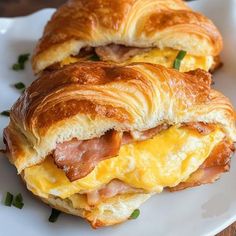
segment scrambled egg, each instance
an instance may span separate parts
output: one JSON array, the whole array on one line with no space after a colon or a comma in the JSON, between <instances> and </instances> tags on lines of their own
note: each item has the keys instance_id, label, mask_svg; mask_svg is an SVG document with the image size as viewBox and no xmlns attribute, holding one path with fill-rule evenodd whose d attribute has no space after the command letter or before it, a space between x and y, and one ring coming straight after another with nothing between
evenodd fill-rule
<instances>
[{"instance_id":1,"label":"scrambled egg","mask_svg":"<svg viewBox=\"0 0 236 236\"><path fill-rule=\"evenodd\" d=\"M74 194L97 189L108 183L113 179L118 179L134 187L143 189L147 192L161 192L165 186L172 187L185 180L204 162L214 148L224 137L224 133L218 127L211 133L207 135L202 135L193 130L183 127L172 126L167 130L160 133L151 139L122 146L118 156L105 160L100 162L92 172L85 177L74 182L70 182L63 171L56 166L51 158L47 158L44 162L35 166L24 169L24 175L28 188L35 194L46 198L50 195L58 196L64 199L68 198Z\"/></svg>"},{"instance_id":2,"label":"scrambled egg","mask_svg":"<svg viewBox=\"0 0 236 236\"><path fill-rule=\"evenodd\" d=\"M128 60L126 63L139 62L145 62L162 65L168 68L173 68L173 64L175 60L178 53L178 51L177 50L169 49L164 49L162 50L155 48L147 52L145 52L141 54L135 56ZM195 56L188 54L186 54L186 55L182 61L181 60L181 65L179 71L181 72L185 72L199 68L208 71L211 67L212 66L214 61L212 56L205 56L199 57L201 56Z\"/></svg>"},{"instance_id":3,"label":"scrambled egg","mask_svg":"<svg viewBox=\"0 0 236 236\"><path fill-rule=\"evenodd\" d=\"M154 48L149 51L145 52L144 52L133 57L122 63L120 63L124 65L136 62L144 62L163 65L164 66L168 68L173 68L173 64L175 60L178 53L178 51L173 49L163 49L163 50L156 48ZM208 71L212 66L214 62L214 60L212 56L195 56L188 54L187 54L181 62L180 71L181 72L185 72L199 68ZM79 58L70 56L63 60L60 64L61 67L65 65L66 65L80 61L88 60L88 58Z\"/></svg>"}]
</instances>

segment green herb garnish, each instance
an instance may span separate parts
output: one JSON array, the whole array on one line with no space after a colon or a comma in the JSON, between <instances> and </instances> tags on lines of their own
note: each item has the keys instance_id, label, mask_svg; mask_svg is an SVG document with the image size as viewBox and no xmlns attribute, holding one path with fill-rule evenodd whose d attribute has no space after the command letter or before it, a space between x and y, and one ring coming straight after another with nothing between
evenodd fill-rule
<instances>
[{"instance_id":1,"label":"green herb garnish","mask_svg":"<svg viewBox=\"0 0 236 236\"><path fill-rule=\"evenodd\" d=\"M0 114L3 116L5 116L9 117L10 115L10 111L8 110L4 111L3 110Z\"/></svg>"},{"instance_id":2,"label":"green herb garnish","mask_svg":"<svg viewBox=\"0 0 236 236\"><path fill-rule=\"evenodd\" d=\"M139 209L135 209L131 215L130 215L129 219L137 219L138 218L140 214L140 210Z\"/></svg>"},{"instance_id":3,"label":"green herb garnish","mask_svg":"<svg viewBox=\"0 0 236 236\"><path fill-rule=\"evenodd\" d=\"M179 70L181 63L181 62L185 56L187 52L182 50L177 54L177 55L175 60L173 64L173 68L177 70Z\"/></svg>"},{"instance_id":4,"label":"green herb garnish","mask_svg":"<svg viewBox=\"0 0 236 236\"><path fill-rule=\"evenodd\" d=\"M12 205L16 207L17 208L22 209L24 205L23 200L23 198L21 194L19 194L21 193L17 194L14 198Z\"/></svg>"},{"instance_id":5,"label":"green herb garnish","mask_svg":"<svg viewBox=\"0 0 236 236\"><path fill-rule=\"evenodd\" d=\"M19 64L25 64L26 61L28 61L30 55L28 52L27 54L23 54L19 56L18 61Z\"/></svg>"},{"instance_id":6,"label":"green herb garnish","mask_svg":"<svg viewBox=\"0 0 236 236\"><path fill-rule=\"evenodd\" d=\"M18 196L17 194L14 200L14 201L19 202L23 202L23 198L21 194L19 192Z\"/></svg>"},{"instance_id":7,"label":"green herb garnish","mask_svg":"<svg viewBox=\"0 0 236 236\"><path fill-rule=\"evenodd\" d=\"M22 209L24 205L24 203L22 202L15 202L13 201L12 205L19 209Z\"/></svg>"},{"instance_id":8,"label":"green herb garnish","mask_svg":"<svg viewBox=\"0 0 236 236\"><path fill-rule=\"evenodd\" d=\"M53 208L52 209L51 214L48 220L50 220L48 221L52 223L56 222L58 218L61 213L62 212Z\"/></svg>"},{"instance_id":9,"label":"green herb garnish","mask_svg":"<svg viewBox=\"0 0 236 236\"><path fill-rule=\"evenodd\" d=\"M100 59L98 55L96 54L93 55L88 58L88 59L92 61L100 61Z\"/></svg>"},{"instance_id":10,"label":"green herb garnish","mask_svg":"<svg viewBox=\"0 0 236 236\"><path fill-rule=\"evenodd\" d=\"M14 64L12 67L12 69L18 71L19 70L23 70L22 66L19 64Z\"/></svg>"},{"instance_id":11,"label":"green herb garnish","mask_svg":"<svg viewBox=\"0 0 236 236\"><path fill-rule=\"evenodd\" d=\"M17 63L13 64L12 69L16 71L20 70L24 70L26 61L30 60L29 59L30 54L29 53L27 54L23 54L18 57L18 59Z\"/></svg>"},{"instance_id":12,"label":"green herb garnish","mask_svg":"<svg viewBox=\"0 0 236 236\"><path fill-rule=\"evenodd\" d=\"M13 199L13 195L11 193L7 192L4 204L6 205L4 206L9 206L9 208L12 204Z\"/></svg>"},{"instance_id":13,"label":"green herb garnish","mask_svg":"<svg viewBox=\"0 0 236 236\"><path fill-rule=\"evenodd\" d=\"M24 90L26 86L25 85L24 83L20 82L15 84L14 85L15 88L20 90Z\"/></svg>"}]
</instances>

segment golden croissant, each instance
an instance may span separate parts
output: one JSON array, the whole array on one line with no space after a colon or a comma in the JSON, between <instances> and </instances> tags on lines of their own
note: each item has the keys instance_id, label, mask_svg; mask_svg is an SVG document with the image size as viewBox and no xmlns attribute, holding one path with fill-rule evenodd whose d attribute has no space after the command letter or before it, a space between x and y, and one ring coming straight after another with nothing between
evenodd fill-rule
<instances>
[{"instance_id":1,"label":"golden croissant","mask_svg":"<svg viewBox=\"0 0 236 236\"><path fill-rule=\"evenodd\" d=\"M183 73L162 66L145 63L138 63L122 66L100 62L82 62L68 65L56 70L43 72L39 78L28 88L11 109L9 125L4 129L4 140L9 159L15 166L31 192L53 207L68 213L80 216L88 220L94 228L120 223L128 219L132 213L137 208L154 193L160 193L165 187L172 191L215 181L222 173L229 170L230 158L234 150L233 144L236 140L235 113L229 100L224 95L210 88L211 80L210 74L200 69L194 71ZM180 1L172 1L175 6L179 7Z\"/></svg>"},{"instance_id":2,"label":"golden croissant","mask_svg":"<svg viewBox=\"0 0 236 236\"><path fill-rule=\"evenodd\" d=\"M123 65L129 64L133 62L147 62L156 64L160 64L169 68L173 66L173 63L177 55L180 50L186 51L187 55L183 59L180 67L180 71L184 72L200 68L211 72L221 64L219 56L223 45L221 34L211 20L199 13L194 11L190 8L181 0L75 0L70 0L56 11L46 26L43 35L38 44L33 57L32 63L34 72L38 73L46 69L50 70L79 61L92 60L100 60Z\"/></svg>"}]
</instances>

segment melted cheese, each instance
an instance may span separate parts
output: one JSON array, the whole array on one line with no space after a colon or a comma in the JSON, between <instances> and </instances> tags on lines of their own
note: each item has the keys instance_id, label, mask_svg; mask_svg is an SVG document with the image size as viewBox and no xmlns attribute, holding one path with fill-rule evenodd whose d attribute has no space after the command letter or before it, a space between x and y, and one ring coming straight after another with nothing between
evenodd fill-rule
<instances>
[{"instance_id":1,"label":"melted cheese","mask_svg":"<svg viewBox=\"0 0 236 236\"><path fill-rule=\"evenodd\" d=\"M62 67L66 65L72 64L76 62L82 61L83 60L77 57L70 56L64 59L64 60L60 62L60 66Z\"/></svg>"},{"instance_id":2,"label":"melted cheese","mask_svg":"<svg viewBox=\"0 0 236 236\"><path fill-rule=\"evenodd\" d=\"M189 129L185 127L179 128L174 126L162 132L151 139L144 141L122 146L118 156L100 162L90 174L83 178L73 182L69 181L62 170L57 167L51 158L48 158L42 163L24 170L24 175L28 188L37 195L47 198L49 194L63 198L67 198L76 193L80 193L97 189L108 183L113 179L119 179L131 186L143 189L148 192L161 192L165 186L172 187L183 181L187 180L191 173L197 170L209 155L214 147L224 138L224 133L218 128L210 134L204 136L199 134L195 131Z\"/></svg>"},{"instance_id":3,"label":"melted cheese","mask_svg":"<svg viewBox=\"0 0 236 236\"><path fill-rule=\"evenodd\" d=\"M147 52L144 52L135 56L124 62L122 64L126 65L135 62L144 62L163 65L164 66L168 68L173 68L173 64L178 53L178 51L177 50L169 49L163 49L163 50L156 48L154 48ZM208 71L212 66L214 62L214 60L212 56L195 56L188 54L187 54L181 62L180 70L181 72L185 72L199 68ZM60 64L62 66L80 61L84 60L88 60L85 58L81 58L73 57L71 56L64 59Z\"/></svg>"}]
</instances>

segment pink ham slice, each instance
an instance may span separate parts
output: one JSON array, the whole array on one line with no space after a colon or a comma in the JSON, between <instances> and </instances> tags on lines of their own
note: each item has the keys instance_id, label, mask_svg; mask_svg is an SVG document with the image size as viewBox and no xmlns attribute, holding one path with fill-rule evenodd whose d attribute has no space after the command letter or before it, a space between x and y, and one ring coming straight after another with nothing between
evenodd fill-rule
<instances>
[{"instance_id":1,"label":"pink ham slice","mask_svg":"<svg viewBox=\"0 0 236 236\"><path fill-rule=\"evenodd\" d=\"M70 181L74 181L84 177L90 173L100 161L116 156L118 153L121 145L127 144L135 142L149 139L153 137L162 131L168 129L170 125L166 124L162 124L158 126L144 131L117 132L113 130L109 131L104 135L100 137L89 140L82 140L82 141L75 139L75 138L69 141L58 144L53 154L54 156L55 163L58 167L63 169L67 176ZM211 127L207 124L195 123L190 123L186 124L182 124L196 130L200 133L205 134L211 131Z\"/></svg>"},{"instance_id":2,"label":"pink ham slice","mask_svg":"<svg viewBox=\"0 0 236 236\"><path fill-rule=\"evenodd\" d=\"M73 181L84 177L90 173L100 161L116 156L118 153L121 145L152 138L158 133L169 128L168 124L163 124L145 131L118 132L113 130L109 131L103 136L89 140L85 140L81 141L76 139L59 144L57 146L53 154L55 162L58 167L63 169L70 181ZM229 140L224 140L216 146L205 162L201 165L197 171L193 173L187 181L181 183L173 188L169 188L170 191L176 191L195 186L212 182L219 178L220 174L228 170L229 169L230 157L234 149L234 145ZM133 188L118 180L112 180L110 183L98 190L87 193L87 198L90 205L98 204L101 200L113 197L119 194L137 192L141 192L142 190ZM202 123L198 123L187 123L182 125L194 130L195 130L203 135L205 135L214 130L214 126Z\"/></svg>"},{"instance_id":3,"label":"pink ham slice","mask_svg":"<svg viewBox=\"0 0 236 236\"><path fill-rule=\"evenodd\" d=\"M75 139L58 144L53 154L55 163L58 167L63 169L67 176L70 181L74 181L84 177L90 173L100 161L116 156L118 154L121 144L125 144L143 140L148 139L154 136L161 131L169 127L166 125L161 125L154 128L141 132L136 131L129 133L125 131L123 135L122 132L118 132L113 130L108 132L104 135L100 137L89 140L85 140L81 141L74 138Z\"/></svg>"},{"instance_id":4,"label":"pink ham slice","mask_svg":"<svg viewBox=\"0 0 236 236\"><path fill-rule=\"evenodd\" d=\"M108 184L103 187L104 188L87 193L87 201L89 205L95 205L99 203L101 201L106 199L111 198L117 195L121 194L130 193L134 193L141 192L141 190L139 189L133 188L119 180L113 180Z\"/></svg>"},{"instance_id":5,"label":"pink ham slice","mask_svg":"<svg viewBox=\"0 0 236 236\"><path fill-rule=\"evenodd\" d=\"M55 163L58 167L63 169L67 176L70 181L74 181L78 179L82 178L89 174L95 167L99 162L108 158L116 156L118 153L121 145L122 133L113 130L108 132L100 138L95 138L90 140L86 140L80 141L76 139L58 144L54 152L54 159Z\"/></svg>"},{"instance_id":6,"label":"pink ham slice","mask_svg":"<svg viewBox=\"0 0 236 236\"><path fill-rule=\"evenodd\" d=\"M111 45L98 47L95 50L96 54L100 57L101 60L106 61L119 62L123 62L134 56L143 52L148 51L151 49L149 48L143 48L131 47L127 47L122 45L110 44Z\"/></svg>"},{"instance_id":7,"label":"pink ham slice","mask_svg":"<svg viewBox=\"0 0 236 236\"><path fill-rule=\"evenodd\" d=\"M122 141L122 145L132 143L138 141L142 141L147 140L152 138L162 131L167 129L171 126L167 124L162 124L158 126L144 131L136 131L124 132L123 134Z\"/></svg>"},{"instance_id":8,"label":"pink ham slice","mask_svg":"<svg viewBox=\"0 0 236 236\"><path fill-rule=\"evenodd\" d=\"M195 130L201 134L204 135L206 135L214 131L215 127L213 124L208 124L201 122L190 122L186 123L183 125L193 130Z\"/></svg>"}]
</instances>

